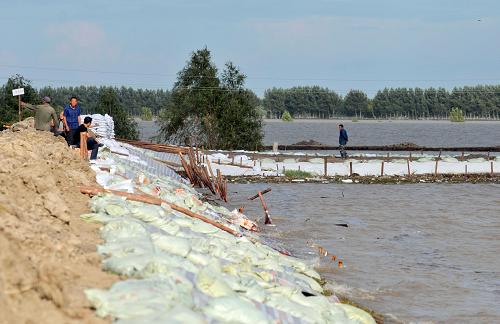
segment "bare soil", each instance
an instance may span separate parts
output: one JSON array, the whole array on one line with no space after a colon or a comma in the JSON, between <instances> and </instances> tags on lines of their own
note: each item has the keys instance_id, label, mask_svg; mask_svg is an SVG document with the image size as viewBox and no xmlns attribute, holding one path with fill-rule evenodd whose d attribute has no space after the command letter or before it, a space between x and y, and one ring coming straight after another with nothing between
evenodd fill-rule
<instances>
[{"instance_id":1,"label":"bare soil","mask_svg":"<svg viewBox=\"0 0 500 324\"><path fill-rule=\"evenodd\" d=\"M96 244L100 243L97 225L83 222L78 215L88 212L88 198L79 192L78 185L95 185L95 175L86 162L81 161L78 155L70 150L63 139L54 137L51 133L35 131L30 127L17 132L5 131L0 133L0 312L0 323L71 323L75 322L96 323L110 321L97 318L83 292L87 288L108 288L118 277L101 271L100 258L96 251Z\"/></svg>"}]
</instances>

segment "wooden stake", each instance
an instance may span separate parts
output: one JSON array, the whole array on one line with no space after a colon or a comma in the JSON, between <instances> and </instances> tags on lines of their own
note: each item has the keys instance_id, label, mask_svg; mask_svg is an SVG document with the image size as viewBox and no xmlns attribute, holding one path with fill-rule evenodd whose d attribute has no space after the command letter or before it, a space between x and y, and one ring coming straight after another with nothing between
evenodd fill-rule
<instances>
[{"instance_id":1,"label":"wooden stake","mask_svg":"<svg viewBox=\"0 0 500 324\"><path fill-rule=\"evenodd\" d=\"M240 157L240 166L242 166L242 157Z\"/></svg>"},{"instance_id":2,"label":"wooden stake","mask_svg":"<svg viewBox=\"0 0 500 324\"><path fill-rule=\"evenodd\" d=\"M465 174L467 177L468 172L467 167L467 163L465 166Z\"/></svg>"},{"instance_id":3,"label":"wooden stake","mask_svg":"<svg viewBox=\"0 0 500 324\"><path fill-rule=\"evenodd\" d=\"M324 177L327 177L328 174L327 165L328 164L327 157L324 157Z\"/></svg>"},{"instance_id":4,"label":"wooden stake","mask_svg":"<svg viewBox=\"0 0 500 324\"><path fill-rule=\"evenodd\" d=\"M381 166L381 176L384 176L384 162L382 159Z\"/></svg>"},{"instance_id":5,"label":"wooden stake","mask_svg":"<svg viewBox=\"0 0 500 324\"><path fill-rule=\"evenodd\" d=\"M81 159L86 160L88 160L88 156L87 141L88 136L86 132L81 132L80 135L80 155Z\"/></svg>"},{"instance_id":6,"label":"wooden stake","mask_svg":"<svg viewBox=\"0 0 500 324\"><path fill-rule=\"evenodd\" d=\"M490 171L492 177L494 173L494 168L493 161L491 161L490 164Z\"/></svg>"},{"instance_id":7,"label":"wooden stake","mask_svg":"<svg viewBox=\"0 0 500 324\"><path fill-rule=\"evenodd\" d=\"M113 190L109 190L101 188L95 187L87 187L83 186L79 188L81 193L93 196L97 195L100 193L108 193L119 196L125 197L129 200L136 201L159 206L163 203L165 203L173 209L186 215L190 217L195 218L212 225L218 228L235 236L239 237L243 236L240 233L228 227L214 221L202 215L194 213L190 210L185 208L150 195L144 194L135 194Z\"/></svg>"},{"instance_id":8,"label":"wooden stake","mask_svg":"<svg viewBox=\"0 0 500 324\"><path fill-rule=\"evenodd\" d=\"M349 168L350 175L352 178L353 170L353 165L352 161L350 161Z\"/></svg>"},{"instance_id":9,"label":"wooden stake","mask_svg":"<svg viewBox=\"0 0 500 324\"><path fill-rule=\"evenodd\" d=\"M434 175L437 176L438 174L438 165L439 159L436 159L435 164L435 168Z\"/></svg>"},{"instance_id":10,"label":"wooden stake","mask_svg":"<svg viewBox=\"0 0 500 324\"><path fill-rule=\"evenodd\" d=\"M407 160L407 165L408 177L412 176L411 175L410 166L410 159Z\"/></svg>"}]
</instances>

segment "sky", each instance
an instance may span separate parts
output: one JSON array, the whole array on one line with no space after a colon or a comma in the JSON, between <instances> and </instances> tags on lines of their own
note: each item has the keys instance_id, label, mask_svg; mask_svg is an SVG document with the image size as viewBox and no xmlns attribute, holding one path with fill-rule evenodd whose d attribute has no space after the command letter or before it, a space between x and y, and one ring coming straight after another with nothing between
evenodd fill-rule
<instances>
[{"instance_id":1,"label":"sky","mask_svg":"<svg viewBox=\"0 0 500 324\"><path fill-rule=\"evenodd\" d=\"M446 87L482 84L500 84L500 0L312 0L306 1L286 0L196 0L132 0L44 1L26 0L22 1L0 0L0 28L2 35L0 46L0 83L16 72L31 80L34 87L49 86L103 85L170 89L175 81L177 72L184 67L192 51L206 46L211 52L214 61L221 70L225 62L232 61L247 75L247 86L261 96L267 88L318 85L346 94L350 89L361 89L371 96L384 87Z\"/></svg>"}]
</instances>

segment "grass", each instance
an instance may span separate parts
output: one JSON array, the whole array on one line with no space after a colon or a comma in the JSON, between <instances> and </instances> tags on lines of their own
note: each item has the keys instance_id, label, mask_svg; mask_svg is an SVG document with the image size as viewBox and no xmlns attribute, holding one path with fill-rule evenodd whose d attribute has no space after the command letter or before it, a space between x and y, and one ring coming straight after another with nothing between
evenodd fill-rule
<instances>
[{"instance_id":1,"label":"grass","mask_svg":"<svg viewBox=\"0 0 500 324\"><path fill-rule=\"evenodd\" d=\"M293 178L308 178L314 176L310 173L305 171L297 170L286 170L284 174L286 176L284 177Z\"/></svg>"}]
</instances>

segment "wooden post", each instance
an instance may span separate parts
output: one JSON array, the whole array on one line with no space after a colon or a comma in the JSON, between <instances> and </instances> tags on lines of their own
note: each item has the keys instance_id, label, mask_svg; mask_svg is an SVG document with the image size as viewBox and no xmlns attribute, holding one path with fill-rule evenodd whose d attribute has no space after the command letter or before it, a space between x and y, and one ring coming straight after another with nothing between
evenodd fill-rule
<instances>
[{"instance_id":1,"label":"wooden post","mask_svg":"<svg viewBox=\"0 0 500 324\"><path fill-rule=\"evenodd\" d=\"M489 161L490 159L490 151L488 151L487 158Z\"/></svg>"},{"instance_id":2,"label":"wooden post","mask_svg":"<svg viewBox=\"0 0 500 324\"><path fill-rule=\"evenodd\" d=\"M18 95L18 109L19 121L21 121L21 97L22 96Z\"/></svg>"},{"instance_id":3,"label":"wooden post","mask_svg":"<svg viewBox=\"0 0 500 324\"><path fill-rule=\"evenodd\" d=\"M255 168L256 164L256 160L253 160L253 165Z\"/></svg>"},{"instance_id":4,"label":"wooden post","mask_svg":"<svg viewBox=\"0 0 500 324\"><path fill-rule=\"evenodd\" d=\"M279 167L277 163L276 166L277 176L279 176Z\"/></svg>"},{"instance_id":5,"label":"wooden post","mask_svg":"<svg viewBox=\"0 0 500 324\"><path fill-rule=\"evenodd\" d=\"M298 171L301 171L301 168L299 163L298 167Z\"/></svg>"},{"instance_id":6,"label":"wooden post","mask_svg":"<svg viewBox=\"0 0 500 324\"><path fill-rule=\"evenodd\" d=\"M467 164L465 166L465 175L467 176L468 175Z\"/></svg>"},{"instance_id":7,"label":"wooden post","mask_svg":"<svg viewBox=\"0 0 500 324\"><path fill-rule=\"evenodd\" d=\"M234 154L232 157L232 160L231 164L234 165Z\"/></svg>"},{"instance_id":8,"label":"wooden post","mask_svg":"<svg viewBox=\"0 0 500 324\"><path fill-rule=\"evenodd\" d=\"M87 137L88 137L86 132L81 132L80 135L80 155L83 160L88 160L88 156L87 141Z\"/></svg>"},{"instance_id":9,"label":"wooden post","mask_svg":"<svg viewBox=\"0 0 500 324\"><path fill-rule=\"evenodd\" d=\"M260 167L262 170L262 160L259 160Z\"/></svg>"},{"instance_id":10,"label":"wooden post","mask_svg":"<svg viewBox=\"0 0 500 324\"><path fill-rule=\"evenodd\" d=\"M409 156L409 160L411 163L412 159L412 152L410 152Z\"/></svg>"},{"instance_id":11,"label":"wooden post","mask_svg":"<svg viewBox=\"0 0 500 324\"><path fill-rule=\"evenodd\" d=\"M220 158L219 158L217 163L220 165L221 163Z\"/></svg>"},{"instance_id":12,"label":"wooden post","mask_svg":"<svg viewBox=\"0 0 500 324\"><path fill-rule=\"evenodd\" d=\"M492 177L494 173L494 168L493 161L490 161L490 171Z\"/></svg>"},{"instance_id":13,"label":"wooden post","mask_svg":"<svg viewBox=\"0 0 500 324\"><path fill-rule=\"evenodd\" d=\"M407 160L407 165L408 177L411 177L410 163L410 159Z\"/></svg>"},{"instance_id":14,"label":"wooden post","mask_svg":"<svg viewBox=\"0 0 500 324\"><path fill-rule=\"evenodd\" d=\"M440 159L442 154L442 150L439 151L438 159Z\"/></svg>"},{"instance_id":15,"label":"wooden post","mask_svg":"<svg viewBox=\"0 0 500 324\"><path fill-rule=\"evenodd\" d=\"M435 164L435 168L434 175L437 176L438 174L438 165L439 159L436 159Z\"/></svg>"},{"instance_id":16,"label":"wooden post","mask_svg":"<svg viewBox=\"0 0 500 324\"><path fill-rule=\"evenodd\" d=\"M352 160L349 164L349 172L351 177L352 177L353 171L353 165Z\"/></svg>"},{"instance_id":17,"label":"wooden post","mask_svg":"<svg viewBox=\"0 0 500 324\"><path fill-rule=\"evenodd\" d=\"M462 162L464 159L464 153L462 150L461 158Z\"/></svg>"},{"instance_id":18,"label":"wooden post","mask_svg":"<svg viewBox=\"0 0 500 324\"><path fill-rule=\"evenodd\" d=\"M240 166L242 166L242 157L240 157Z\"/></svg>"},{"instance_id":19,"label":"wooden post","mask_svg":"<svg viewBox=\"0 0 500 324\"><path fill-rule=\"evenodd\" d=\"M382 159L381 166L381 176L384 176L384 162Z\"/></svg>"},{"instance_id":20,"label":"wooden post","mask_svg":"<svg viewBox=\"0 0 500 324\"><path fill-rule=\"evenodd\" d=\"M324 157L324 177L327 177L328 175L327 165L328 163L328 158L326 157Z\"/></svg>"}]
</instances>

